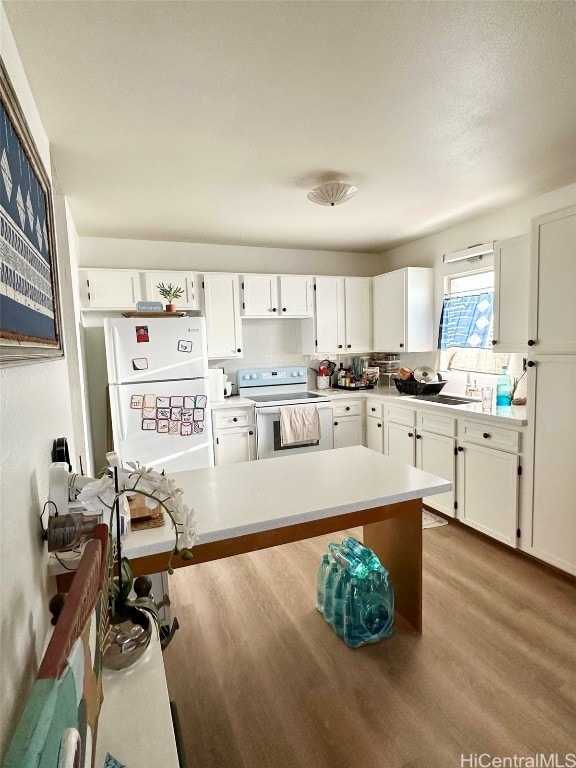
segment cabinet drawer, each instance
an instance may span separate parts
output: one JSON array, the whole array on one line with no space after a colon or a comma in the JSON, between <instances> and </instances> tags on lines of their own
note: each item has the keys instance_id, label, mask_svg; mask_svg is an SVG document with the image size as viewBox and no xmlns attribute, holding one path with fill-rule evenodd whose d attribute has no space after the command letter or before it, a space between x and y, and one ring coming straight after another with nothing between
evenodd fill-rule
<instances>
[{"instance_id":1,"label":"cabinet drawer","mask_svg":"<svg viewBox=\"0 0 576 768\"><path fill-rule=\"evenodd\" d=\"M396 405L384 405L384 420L411 427L416 425L416 410Z\"/></svg>"},{"instance_id":2,"label":"cabinet drawer","mask_svg":"<svg viewBox=\"0 0 576 768\"><path fill-rule=\"evenodd\" d=\"M430 412L421 412L417 414L417 426L420 431L425 431L440 435L451 437L455 436L456 419L440 414Z\"/></svg>"},{"instance_id":3,"label":"cabinet drawer","mask_svg":"<svg viewBox=\"0 0 576 768\"><path fill-rule=\"evenodd\" d=\"M352 400L342 401L334 400L332 404L333 414L334 417L351 416L357 415L358 416L362 415L362 400Z\"/></svg>"},{"instance_id":4,"label":"cabinet drawer","mask_svg":"<svg viewBox=\"0 0 576 768\"><path fill-rule=\"evenodd\" d=\"M239 427L251 425L254 421L253 414L253 409L220 409L212 411L212 416L213 424L215 429L221 429L231 427Z\"/></svg>"},{"instance_id":5,"label":"cabinet drawer","mask_svg":"<svg viewBox=\"0 0 576 768\"><path fill-rule=\"evenodd\" d=\"M372 416L378 418L383 418L384 414L384 403L380 401L374 400L366 400L366 416Z\"/></svg>"},{"instance_id":6,"label":"cabinet drawer","mask_svg":"<svg viewBox=\"0 0 576 768\"><path fill-rule=\"evenodd\" d=\"M469 442L514 453L520 452L520 432L495 427L490 423L484 424L476 422L463 421L459 433L460 438Z\"/></svg>"}]
</instances>

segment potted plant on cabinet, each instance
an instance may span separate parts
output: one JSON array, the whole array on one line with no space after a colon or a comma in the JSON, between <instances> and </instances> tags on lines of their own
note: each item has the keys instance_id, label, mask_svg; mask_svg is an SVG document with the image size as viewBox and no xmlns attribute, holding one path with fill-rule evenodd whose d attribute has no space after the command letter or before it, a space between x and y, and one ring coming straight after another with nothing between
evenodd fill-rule
<instances>
[{"instance_id":1,"label":"potted plant on cabinet","mask_svg":"<svg viewBox=\"0 0 576 768\"><path fill-rule=\"evenodd\" d=\"M176 312L176 306L173 302L182 296L184 292L183 288L176 286L171 283L166 284L160 283L156 286L159 293L167 302L166 307L166 312Z\"/></svg>"}]
</instances>

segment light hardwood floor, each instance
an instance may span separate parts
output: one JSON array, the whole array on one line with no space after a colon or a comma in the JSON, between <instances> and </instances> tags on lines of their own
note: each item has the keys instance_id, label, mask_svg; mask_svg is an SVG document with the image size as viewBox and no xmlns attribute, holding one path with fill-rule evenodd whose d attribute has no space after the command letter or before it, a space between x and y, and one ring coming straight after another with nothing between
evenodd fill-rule
<instances>
[{"instance_id":1,"label":"light hardwood floor","mask_svg":"<svg viewBox=\"0 0 576 768\"><path fill-rule=\"evenodd\" d=\"M494 756L576 753L576 584L455 524L424 531L424 631L422 637L401 630L377 644L350 650L333 632L315 608L315 572L326 542L343 538L336 534L179 570L170 578L172 605L181 627L164 654L170 695L177 704L188 768L331 768L347 766L377 768L459 768L464 758L485 753Z\"/></svg>"}]
</instances>

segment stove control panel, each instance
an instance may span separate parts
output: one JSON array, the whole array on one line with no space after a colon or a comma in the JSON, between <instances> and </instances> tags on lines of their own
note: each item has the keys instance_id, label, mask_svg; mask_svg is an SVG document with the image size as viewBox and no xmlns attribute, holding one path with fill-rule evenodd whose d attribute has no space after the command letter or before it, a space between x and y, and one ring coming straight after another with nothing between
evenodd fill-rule
<instances>
[{"instance_id":1,"label":"stove control panel","mask_svg":"<svg viewBox=\"0 0 576 768\"><path fill-rule=\"evenodd\" d=\"M274 367L243 369L238 370L237 375L238 388L255 387L260 387L283 386L298 384L301 386L307 384L307 369L300 366L285 366L281 367Z\"/></svg>"}]
</instances>

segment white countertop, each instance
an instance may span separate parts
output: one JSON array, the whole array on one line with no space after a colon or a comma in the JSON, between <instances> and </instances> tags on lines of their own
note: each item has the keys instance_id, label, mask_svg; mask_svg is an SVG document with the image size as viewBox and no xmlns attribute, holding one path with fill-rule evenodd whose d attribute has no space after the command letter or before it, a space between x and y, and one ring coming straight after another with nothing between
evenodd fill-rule
<instances>
[{"instance_id":1,"label":"white countertop","mask_svg":"<svg viewBox=\"0 0 576 768\"><path fill-rule=\"evenodd\" d=\"M498 423L502 426L519 427L528 425L526 406L512 406L505 408L497 407L495 413L483 412L480 400L459 405L449 405L427 401L417 400L411 395L404 395L395 392L385 393L380 389L376 388L369 390L346 390L336 389L310 390L314 393L328 395L331 399L352 398L373 399L405 404L406 406L436 410L440 409L455 416L466 416L492 423Z\"/></svg>"},{"instance_id":2,"label":"white countertop","mask_svg":"<svg viewBox=\"0 0 576 768\"><path fill-rule=\"evenodd\" d=\"M171 476L184 493L185 503L194 508L197 521L197 543L201 544L399 502L448 491L452 488L448 481L388 458L363 446L349 447L175 473Z\"/></svg>"},{"instance_id":3,"label":"white countertop","mask_svg":"<svg viewBox=\"0 0 576 768\"><path fill-rule=\"evenodd\" d=\"M184 502L195 511L197 523L197 543L202 544L390 504L449 491L452 487L450 482L405 464L399 463L362 445L343 448L174 473L169 475L184 492ZM133 559L168 551L174 544L174 531L169 521L162 527L130 533L123 540L123 555ZM64 570L54 561L49 569L53 575Z\"/></svg>"},{"instance_id":4,"label":"white countertop","mask_svg":"<svg viewBox=\"0 0 576 768\"><path fill-rule=\"evenodd\" d=\"M102 766L108 752L124 765L135 768L179 768L179 763L170 709L168 692L160 644L154 631L150 644L144 654L133 666L123 670L102 669L102 681L104 698L99 717L94 766ZM142 733L146 733L146 738L141 737Z\"/></svg>"},{"instance_id":5,"label":"white countertop","mask_svg":"<svg viewBox=\"0 0 576 768\"><path fill-rule=\"evenodd\" d=\"M250 407L254 406L254 401L236 395L225 399L224 401L211 401L210 404L212 410L219 410L240 407Z\"/></svg>"}]
</instances>

